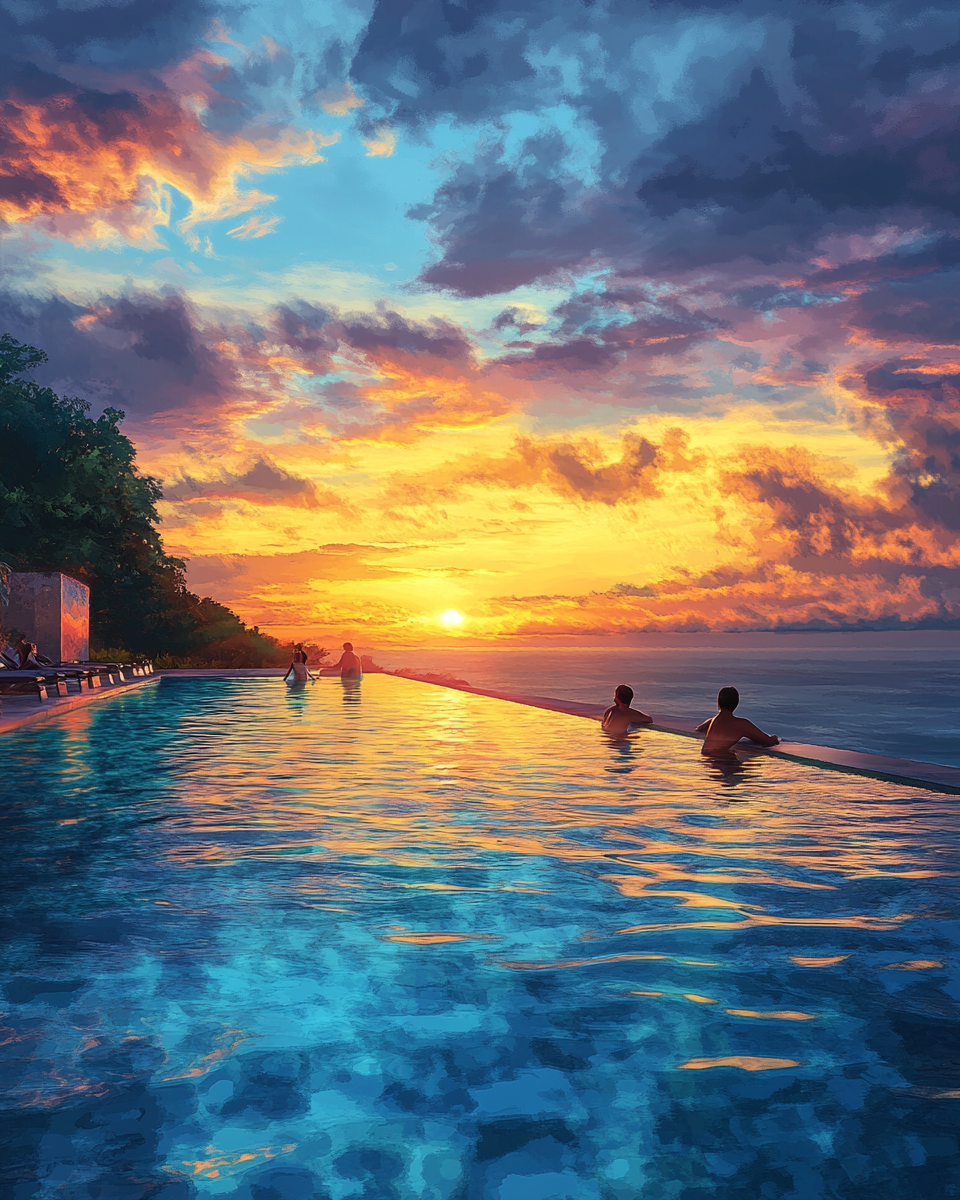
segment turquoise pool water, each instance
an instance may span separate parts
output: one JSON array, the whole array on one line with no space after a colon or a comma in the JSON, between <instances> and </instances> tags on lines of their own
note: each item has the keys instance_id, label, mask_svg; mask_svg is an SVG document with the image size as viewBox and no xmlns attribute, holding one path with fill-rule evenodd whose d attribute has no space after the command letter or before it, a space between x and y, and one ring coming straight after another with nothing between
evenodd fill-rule
<instances>
[{"instance_id":1,"label":"turquoise pool water","mask_svg":"<svg viewBox=\"0 0 960 1200\"><path fill-rule=\"evenodd\" d=\"M957 798L759 757L729 776L699 759L696 742L650 731L613 743L591 722L377 675L352 687L331 679L293 691L272 680L170 680L4 738L3 1149L3 1197L236 1197L246 1200L409 1197L607 1200L931 1197L958 1196L960 1088L956 927Z\"/></svg>"}]
</instances>

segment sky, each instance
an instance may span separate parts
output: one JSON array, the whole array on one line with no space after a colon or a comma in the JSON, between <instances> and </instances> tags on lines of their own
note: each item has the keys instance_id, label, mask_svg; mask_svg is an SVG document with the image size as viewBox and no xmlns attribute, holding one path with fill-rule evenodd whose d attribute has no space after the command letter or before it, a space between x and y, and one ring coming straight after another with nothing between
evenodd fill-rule
<instances>
[{"instance_id":1,"label":"sky","mask_svg":"<svg viewBox=\"0 0 960 1200\"><path fill-rule=\"evenodd\" d=\"M164 545L187 562L188 583L269 632L373 645L580 638L669 631L960 627L960 121L960 12L956 4L625 0L397 0L221 4L203 0L0 0L3 46L0 140L0 327L50 355L38 376L60 392L123 410L143 470L161 479Z\"/></svg>"}]
</instances>

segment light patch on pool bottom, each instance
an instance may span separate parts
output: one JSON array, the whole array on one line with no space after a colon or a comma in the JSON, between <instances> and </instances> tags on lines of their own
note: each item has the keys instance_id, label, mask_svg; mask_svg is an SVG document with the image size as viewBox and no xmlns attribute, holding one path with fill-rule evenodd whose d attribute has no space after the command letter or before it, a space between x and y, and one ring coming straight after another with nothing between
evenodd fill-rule
<instances>
[{"instance_id":1,"label":"light patch on pool bottom","mask_svg":"<svg viewBox=\"0 0 960 1200\"><path fill-rule=\"evenodd\" d=\"M715 1058L697 1058L678 1064L678 1069L689 1070L705 1070L724 1067L732 1067L749 1072L776 1070L802 1066L801 1062L795 1059L741 1055Z\"/></svg>"},{"instance_id":2,"label":"light patch on pool bottom","mask_svg":"<svg viewBox=\"0 0 960 1200\"><path fill-rule=\"evenodd\" d=\"M957 860L957 812L952 799L773 759L755 759L733 778L709 770L690 741L647 730L613 745L589 722L432 687L373 676L349 690L329 679L293 695L271 680L166 681L150 693L119 698L77 726L39 728L5 743L10 801L0 813L10 911L2 954L9 1081L4 1100L9 1153L65 1193L231 1195L240 1200L370 1197L644 1200L694 1187L719 1198L761 1195L769 1179L798 1196L830 1194L842 1169L846 1200L944 1193L956 1163L940 1152L956 1131L942 1114L957 1092L944 1030L954 1009L940 965L956 961L951 893L938 888Z\"/></svg>"},{"instance_id":3,"label":"light patch on pool bottom","mask_svg":"<svg viewBox=\"0 0 960 1200\"><path fill-rule=\"evenodd\" d=\"M469 941L492 941L499 940L497 935L477 933L429 932L404 932L400 933L381 934L381 939L390 942L404 943L414 945L428 946Z\"/></svg>"},{"instance_id":4,"label":"light patch on pool bottom","mask_svg":"<svg viewBox=\"0 0 960 1200\"><path fill-rule=\"evenodd\" d=\"M816 1014L789 1010L779 1011L759 1011L744 1009L727 1008L723 1010L729 1015L749 1018L760 1019L803 1021L816 1019Z\"/></svg>"}]
</instances>

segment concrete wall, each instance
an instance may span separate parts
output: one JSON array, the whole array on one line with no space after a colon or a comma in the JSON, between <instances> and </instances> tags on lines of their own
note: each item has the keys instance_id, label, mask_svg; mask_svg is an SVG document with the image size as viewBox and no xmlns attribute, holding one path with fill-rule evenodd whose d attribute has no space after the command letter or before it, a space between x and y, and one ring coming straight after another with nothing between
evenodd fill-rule
<instances>
[{"instance_id":1,"label":"concrete wall","mask_svg":"<svg viewBox=\"0 0 960 1200\"><path fill-rule=\"evenodd\" d=\"M89 587L81 582L58 572L18 572L10 576L10 604L2 620L7 629L16 631L37 644L38 651L55 662L87 659L89 655Z\"/></svg>"}]
</instances>

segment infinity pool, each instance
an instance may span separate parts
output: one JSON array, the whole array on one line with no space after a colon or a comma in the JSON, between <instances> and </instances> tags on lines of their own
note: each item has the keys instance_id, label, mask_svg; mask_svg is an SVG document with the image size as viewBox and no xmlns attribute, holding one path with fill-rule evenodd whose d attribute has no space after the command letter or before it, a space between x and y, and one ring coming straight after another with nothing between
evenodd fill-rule
<instances>
[{"instance_id":1,"label":"infinity pool","mask_svg":"<svg viewBox=\"0 0 960 1200\"><path fill-rule=\"evenodd\" d=\"M274 679L169 680L4 738L3 1116L2 1193L5 1197L179 1198L228 1195L251 1200L448 1197L452 1200L909 1199L960 1195L960 1050L956 944L958 799L763 757L726 776L700 759L695 741L648 731L614 743L590 721L376 675L355 686L328 679L293 692Z\"/></svg>"}]
</instances>

